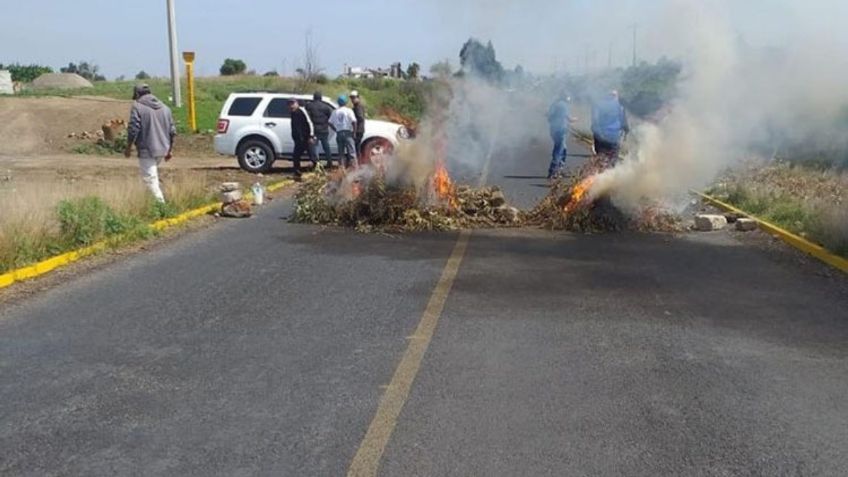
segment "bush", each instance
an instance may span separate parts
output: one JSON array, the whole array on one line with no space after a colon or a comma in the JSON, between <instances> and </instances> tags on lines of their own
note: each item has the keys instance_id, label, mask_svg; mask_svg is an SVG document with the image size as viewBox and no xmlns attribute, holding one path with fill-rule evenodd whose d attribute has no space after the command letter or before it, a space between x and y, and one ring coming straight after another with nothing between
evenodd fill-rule
<instances>
[{"instance_id":1,"label":"bush","mask_svg":"<svg viewBox=\"0 0 848 477\"><path fill-rule=\"evenodd\" d=\"M4 65L0 62L0 70L6 70L10 71L13 81L27 83L31 82L43 74L52 73L53 69L47 66L35 65L28 65L12 64Z\"/></svg>"},{"instance_id":2,"label":"bush","mask_svg":"<svg viewBox=\"0 0 848 477\"><path fill-rule=\"evenodd\" d=\"M662 58L654 65L645 63L626 69L621 78L621 93L622 101L629 111L639 116L648 116L660 110L677 92L676 87L682 67L679 63Z\"/></svg>"},{"instance_id":3,"label":"bush","mask_svg":"<svg viewBox=\"0 0 848 477\"><path fill-rule=\"evenodd\" d=\"M70 62L67 67L60 68L61 73L74 73L90 81L105 81L105 77L99 74L100 69L98 65L84 61L77 63Z\"/></svg>"},{"instance_id":4,"label":"bush","mask_svg":"<svg viewBox=\"0 0 848 477\"><path fill-rule=\"evenodd\" d=\"M220 74L223 76L230 76L244 74L247 69L247 65L241 60L237 59L227 58L224 62L220 69Z\"/></svg>"},{"instance_id":5,"label":"bush","mask_svg":"<svg viewBox=\"0 0 848 477\"><path fill-rule=\"evenodd\" d=\"M136 74L135 79L138 80L145 80L150 79L150 75L143 70Z\"/></svg>"},{"instance_id":6,"label":"bush","mask_svg":"<svg viewBox=\"0 0 848 477\"><path fill-rule=\"evenodd\" d=\"M71 148L71 152L78 154L107 156L123 154L128 144L128 137L126 131L122 131L113 141L108 141L104 139L100 139L95 142L84 142L76 145Z\"/></svg>"},{"instance_id":7,"label":"bush","mask_svg":"<svg viewBox=\"0 0 848 477\"><path fill-rule=\"evenodd\" d=\"M127 233L131 231L136 231L140 233L147 228L139 219L117 213L104 201L98 197L86 197L81 199L65 200L59 203L57 210L62 236L72 245L89 245L108 237Z\"/></svg>"}]
</instances>

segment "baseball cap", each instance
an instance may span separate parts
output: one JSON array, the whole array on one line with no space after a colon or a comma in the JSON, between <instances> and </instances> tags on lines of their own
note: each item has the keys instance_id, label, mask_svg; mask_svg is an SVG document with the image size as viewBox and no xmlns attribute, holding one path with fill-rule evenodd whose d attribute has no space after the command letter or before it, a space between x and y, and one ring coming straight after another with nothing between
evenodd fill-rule
<instances>
[{"instance_id":1,"label":"baseball cap","mask_svg":"<svg viewBox=\"0 0 848 477\"><path fill-rule=\"evenodd\" d=\"M134 86L133 93L133 98L136 99L140 97L151 93L149 85L145 83L141 83Z\"/></svg>"},{"instance_id":2,"label":"baseball cap","mask_svg":"<svg viewBox=\"0 0 848 477\"><path fill-rule=\"evenodd\" d=\"M359 94L357 90L352 90L349 96L353 98L354 97L359 97Z\"/></svg>"}]
</instances>

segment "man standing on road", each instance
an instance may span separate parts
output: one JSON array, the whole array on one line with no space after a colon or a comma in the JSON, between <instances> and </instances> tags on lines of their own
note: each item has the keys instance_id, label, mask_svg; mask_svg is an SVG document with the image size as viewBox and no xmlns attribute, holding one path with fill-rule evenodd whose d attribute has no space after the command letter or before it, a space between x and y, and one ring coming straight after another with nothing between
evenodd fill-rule
<instances>
[{"instance_id":1,"label":"man standing on road","mask_svg":"<svg viewBox=\"0 0 848 477\"><path fill-rule=\"evenodd\" d=\"M622 139L629 131L629 126L624 108L620 105L618 92L613 90L604 98L596 102L592 109L592 130L594 138L595 150L597 154L613 157L617 157Z\"/></svg>"},{"instance_id":2,"label":"man standing on road","mask_svg":"<svg viewBox=\"0 0 848 477\"><path fill-rule=\"evenodd\" d=\"M547 117L549 124L551 137L554 143L551 162L549 168L547 178L551 179L560 174L565 165L567 154L567 136L569 124L577 120L576 118L570 117L569 108L570 97L566 94L562 93L549 109Z\"/></svg>"},{"instance_id":3,"label":"man standing on road","mask_svg":"<svg viewBox=\"0 0 848 477\"><path fill-rule=\"evenodd\" d=\"M176 135L176 129L171 110L152 94L148 84L141 84L134 87L133 96L134 101L131 111L128 126L127 146L124 153L127 158L131 157L133 144L137 148L140 171L144 182L157 201L164 203L165 199L160 185L158 168L163 159L168 162L172 157L174 139Z\"/></svg>"},{"instance_id":4,"label":"man standing on road","mask_svg":"<svg viewBox=\"0 0 848 477\"><path fill-rule=\"evenodd\" d=\"M361 156L362 141L364 137L365 131L366 114L364 104L363 106L359 92L355 90L350 93L350 97L353 104L353 110L356 120L356 127L354 136L357 158Z\"/></svg>"},{"instance_id":5,"label":"man standing on road","mask_svg":"<svg viewBox=\"0 0 848 477\"><path fill-rule=\"evenodd\" d=\"M291 116L291 132L294 143L293 159L294 177L298 180L302 174L300 167L300 159L304 152L309 152L310 148L314 146L315 142L315 129L309 114L306 109L302 107L297 99L291 99L289 105Z\"/></svg>"},{"instance_id":6,"label":"man standing on road","mask_svg":"<svg viewBox=\"0 0 848 477\"><path fill-rule=\"evenodd\" d=\"M333 112L333 108L323 100L323 96L321 92L314 92L313 101L306 105L306 109L313 123L316 139L316 144L310 149L311 153L311 159L317 163L317 145L321 144L326 162L326 167L330 168L332 164L332 156L330 148L329 135L329 121L330 117Z\"/></svg>"},{"instance_id":7,"label":"man standing on road","mask_svg":"<svg viewBox=\"0 0 848 477\"><path fill-rule=\"evenodd\" d=\"M330 118L330 126L336 133L336 138L340 157L339 162L345 167L358 167L358 159L356 155L356 149L354 135L357 124L355 113L347 106L347 98L343 95L338 98L339 109L334 110Z\"/></svg>"}]
</instances>

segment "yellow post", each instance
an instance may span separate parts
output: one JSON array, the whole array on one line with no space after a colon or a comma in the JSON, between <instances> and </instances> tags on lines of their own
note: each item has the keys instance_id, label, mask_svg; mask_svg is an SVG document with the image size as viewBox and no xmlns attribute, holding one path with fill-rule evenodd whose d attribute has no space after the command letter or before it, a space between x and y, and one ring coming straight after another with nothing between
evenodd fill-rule
<instances>
[{"instance_id":1,"label":"yellow post","mask_svg":"<svg viewBox=\"0 0 848 477\"><path fill-rule=\"evenodd\" d=\"M193 132L197 132L197 127L195 103L193 66L195 58L195 52L183 52L183 58L185 62L187 79L187 92L188 96L187 109L189 129Z\"/></svg>"}]
</instances>

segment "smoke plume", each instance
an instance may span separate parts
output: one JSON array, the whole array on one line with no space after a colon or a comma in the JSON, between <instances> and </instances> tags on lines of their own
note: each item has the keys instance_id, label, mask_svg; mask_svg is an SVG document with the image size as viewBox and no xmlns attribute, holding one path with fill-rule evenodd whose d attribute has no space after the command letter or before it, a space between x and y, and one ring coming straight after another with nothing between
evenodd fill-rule
<instances>
[{"instance_id":1,"label":"smoke plume","mask_svg":"<svg viewBox=\"0 0 848 477\"><path fill-rule=\"evenodd\" d=\"M617 204L626 208L635 207L644 199L660 200L669 205L682 204L689 189L699 189L711 183L720 172L755 148L767 145L776 149L783 143L803 143L819 146L844 141L846 131L839 121L848 103L848 91L844 86L848 65L844 55L837 54L839 47L823 32L797 27L784 47L768 49L751 47L741 40L726 15L723 2L697 2L693 0L667 1L657 24L671 39L686 46L687 54L683 57L684 67L678 98L672 103L670 113L657 124L644 123L636 127L630 151L619 166L602 174L590 192L595 196L609 192ZM696 19L694 24L684 19Z\"/></svg>"}]
</instances>

